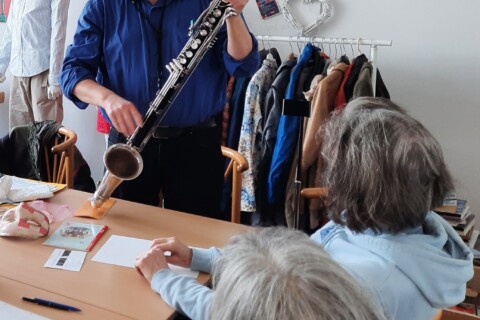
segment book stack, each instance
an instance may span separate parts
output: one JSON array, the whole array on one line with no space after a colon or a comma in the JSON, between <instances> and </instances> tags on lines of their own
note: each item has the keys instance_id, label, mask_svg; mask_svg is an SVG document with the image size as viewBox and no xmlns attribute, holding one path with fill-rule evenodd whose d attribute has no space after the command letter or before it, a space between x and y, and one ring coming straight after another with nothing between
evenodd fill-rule
<instances>
[{"instance_id":1,"label":"book stack","mask_svg":"<svg viewBox=\"0 0 480 320\"><path fill-rule=\"evenodd\" d=\"M434 212L436 212L445 219L468 245L473 248L479 236L479 232L474 229L475 221L475 216L472 212L471 209L466 200L456 198L455 194L449 194L444 200L442 206L435 208Z\"/></svg>"}]
</instances>

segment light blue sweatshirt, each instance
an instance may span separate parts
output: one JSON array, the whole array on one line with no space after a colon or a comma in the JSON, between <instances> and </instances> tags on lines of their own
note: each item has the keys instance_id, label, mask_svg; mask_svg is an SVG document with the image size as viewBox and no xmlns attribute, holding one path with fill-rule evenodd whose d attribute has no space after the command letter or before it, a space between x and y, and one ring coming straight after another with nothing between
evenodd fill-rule
<instances>
[{"instance_id":1,"label":"light blue sweatshirt","mask_svg":"<svg viewBox=\"0 0 480 320\"><path fill-rule=\"evenodd\" d=\"M322 245L328 253L366 288L370 289L371 293L382 305L387 319L432 319L439 308L453 306L464 300L466 288L466 282L473 277L473 255L469 249L455 231L445 220L432 211L427 216L423 225L397 234L384 234L376 235L371 231L356 234L344 227L330 222L313 234L311 238Z\"/></svg>"},{"instance_id":2,"label":"light blue sweatshirt","mask_svg":"<svg viewBox=\"0 0 480 320\"><path fill-rule=\"evenodd\" d=\"M199 320L208 319L208 311L213 291L209 288L199 283L193 278L176 274L169 269L163 269L156 272L153 277L151 283L151 288L158 293L166 303L175 309L193 320ZM219 249L213 247L208 249L192 248L193 253L191 267L192 270L200 271L210 273L216 256L221 253Z\"/></svg>"},{"instance_id":3,"label":"light blue sweatshirt","mask_svg":"<svg viewBox=\"0 0 480 320\"><path fill-rule=\"evenodd\" d=\"M330 222L311 236L313 240L323 245L326 251L370 292L376 304L383 306L387 319L431 319L439 308L455 305L464 300L467 282L473 275L473 254L453 229L444 219L432 212L427 215L424 225L395 235L391 234L376 235L371 231L355 234L345 227ZM159 293L166 303L194 320L207 319L213 290L198 283L195 279L177 275L168 269L157 271L151 282L152 289ZM191 269L210 273L214 261L220 250L216 248L205 249L193 248L193 253Z\"/></svg>"}]
</instances>

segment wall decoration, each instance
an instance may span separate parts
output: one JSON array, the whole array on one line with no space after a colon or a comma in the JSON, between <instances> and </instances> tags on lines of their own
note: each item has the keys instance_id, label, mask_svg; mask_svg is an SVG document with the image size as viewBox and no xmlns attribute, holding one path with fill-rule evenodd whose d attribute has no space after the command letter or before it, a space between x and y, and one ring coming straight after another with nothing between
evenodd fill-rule
<instances>
[{"instance_id":1,"label":"wall decoration","mask_svg":"<svg viewBox=\"0 0 480 320\"><path fill-rule=\"evenodd\" d=\"M287 22L296 30L297 30L300 36L306 36L308 35L321 24L325 22L329 18L333 15L332 5L330 4L330 0L303 0L303 4L308 6L308 12L312 12L311 6L318 2L320 7L320 11L318 15L315 14L316 18L314 22L310 24L305 26L301 24L293 17L291 9L291 5L295 0L284 0L281 9L283 15Z\"/></svg>"},{"instance_id":2,"label":"wall decoration","mask_svg":"<svg viewBox=\"0 0 480 320\"><path fill-rule=\"evenodd\" d=\"M10 6L10 4L11 0L1 0L0 17L0 22L6 22L6 21L8 14Z\"/></svg>"},{"instance_id":3,"label":"wall decoration","mask_svg":"<svg viewBox=\"0 0 480 320\"><path fill-rule=\"evenodd\" d=\"M274 16L280 13L279 7L278 6L276 0L256 0L257 5L259 9L262 19L266 19L270 17Z\"/></svg>"}]
</instances>

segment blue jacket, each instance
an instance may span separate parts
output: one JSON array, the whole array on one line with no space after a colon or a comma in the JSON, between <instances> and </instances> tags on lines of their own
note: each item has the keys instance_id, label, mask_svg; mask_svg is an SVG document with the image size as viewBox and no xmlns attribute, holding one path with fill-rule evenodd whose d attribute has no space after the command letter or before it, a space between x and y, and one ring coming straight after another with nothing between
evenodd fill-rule
<instances>
[{"instance_id":1,"label":"blue jacket","mask_svg":"<svg viewBox=\"0 0 480 320\"><path fill-rule=\"evenodd\" d=\"M334 260L347 270L370 294L374 303L383 307L387 319L405 320L410 319L432 319L439 308L452 306L464 300L466 288L466 283L473 275L473 255L452 227L443 218L432 212L427 215L424 225L395 235L389 234L374 235L370 230L357 235L344 227L330 222L310 237L321 244ZM152 280L151 287L160 294L166 303L193 319L208 319L208 309L214 291L200 284L194 279L178 275L167 269L156 272ZM203 249L193 248L192 269L210 273L215 258L220 252L218 248Z\"/></svg>"},{"instance_id":2,"label":"blue jacket","mask_svg":"<svg viewBox=\"0 0 480 320\"><path fill-rule=\"evenodd\" d=\"M142 114L145 114L159 87L165 82L169 75L164 66L177 57L189 38L188 33L189 27L209 5L210 0L159 0L154 6L144 0L139 0L138 8L129 0L88 0L78 20L78 26L72 43L67 49L60 78L60 83L64 94L80 108L84 109L88 106L72 94L75 85L80 81L86 79L95 80L122 97L134 103ZM241 61L234 60L226 51L227 35L224 25L216 43L205 55L164 118L163 125L182 127L192 126L208 119L223 110L226 99L226 89L228 74L237 75L251 75L258 69L259 59L256 39L252 36L254 46L251 54ZM156 31L161 34L161 39L157 42Z\"/></svg>"},{"instance_id":3,"label":"blue jacket","mask_svg":"<svg viewBox=\"0 0 480 320\"><path fill-rule=\"evenodd\" d=\"M285 189L287 184L288 176L290 172L290 167L298 137L298 129L301 121L300 117L281 115L277 130L277 134L270 167L268 179L268 202L271 204L283 203L285 198ZM303 50L296 66L294 67L290 76L290 80L285 95L285 99L297 99L296 94L298 83L298 79L303 69L314 54L318 54L318 50L312 44L308 43Z\"/></svg>"}]
</instances>

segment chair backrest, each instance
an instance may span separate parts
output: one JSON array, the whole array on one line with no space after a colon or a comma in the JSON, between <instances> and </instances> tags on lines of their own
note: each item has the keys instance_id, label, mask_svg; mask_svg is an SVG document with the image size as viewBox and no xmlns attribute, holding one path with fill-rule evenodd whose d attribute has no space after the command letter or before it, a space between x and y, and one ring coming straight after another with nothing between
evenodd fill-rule
<instances>
[{"instance_id":1,"label":"chair backrest","mask_svg":"<svg viewBox=\"0 0 480 320\"><path fill-rule=\"evenodd\" d=\"M326 188L318 187L312 187L310 188L303 188L300 193L303 198L310 199L318 199L325 198L327 194L327 192Z\"/></svg>"},{"instance_id":2,"label":"chair backrest","mask_svg":"<svg viewBox=\"0 0 480 320\"><path fill-rule=\"evenodd\" d=\"M75 132L64 127L60 127L58 130L59 137L55 137L52 146L46 144L43 148L48 182L66 184L68 188L73 188L74 182L74 147L77 140L77 136Z\"/></svg>"},{"instance_id":3,"label":"chair backrest","mask_svg":"<svg viewBox=\"0 0 480 320\"><path fill-rule=\"evenodd\" d=\"M226 157L230 159L229 163L226 169L224 176L225 181L228 181L229 176L232 175L232 190L231 217L231 222L236 223L240 223L240 202L241 198L242 178L242 173L249 168L248 162L244 156L238 152L228 147L222 146L222 154Z\"/></svg>"}]
</instances>

